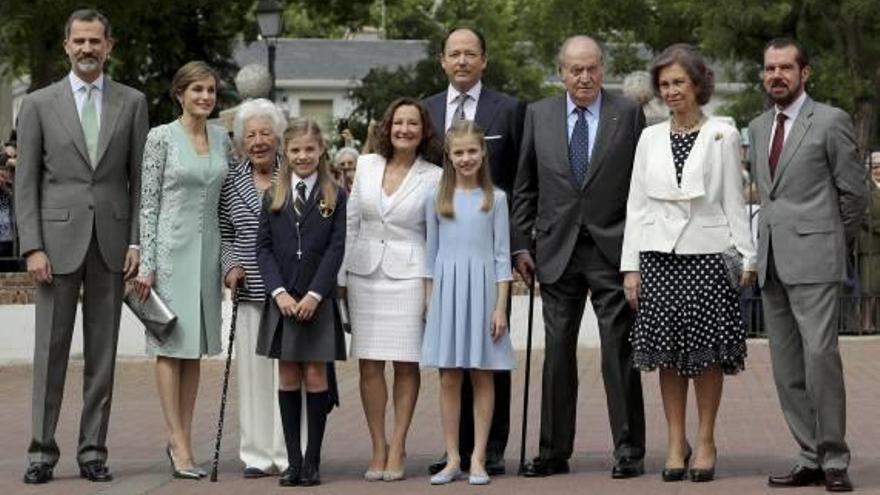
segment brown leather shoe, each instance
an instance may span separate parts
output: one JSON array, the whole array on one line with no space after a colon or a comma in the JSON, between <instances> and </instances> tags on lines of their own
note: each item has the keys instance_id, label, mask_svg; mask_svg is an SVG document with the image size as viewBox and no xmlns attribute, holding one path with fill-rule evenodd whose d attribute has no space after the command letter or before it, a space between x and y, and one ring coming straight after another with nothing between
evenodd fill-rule
<instances>
[{"instance_id":1,"label":"brown leather shoe","mask_svg":"<svg viewBox=\"0 0 880 495\"><path fill-rule=\"evenodd\" d=\"M826 489L829 492L848 492L853 491L853 486L845 469L828 469L824 472Z\"/></svg>"},{"instance_id":2,"label":"brown leather shoe","mask_svg":"<svg viewBox=\"0 0 880 495\"><path fill-rule=\"evenodd\" d=\"M825 479L825 474L821 469L815 468L809 468L797 465L786 475L777 476L771 475L768 479L768 485L771 487L800 487L814 485L820 485Z\"/></svg>"}]
</instances>

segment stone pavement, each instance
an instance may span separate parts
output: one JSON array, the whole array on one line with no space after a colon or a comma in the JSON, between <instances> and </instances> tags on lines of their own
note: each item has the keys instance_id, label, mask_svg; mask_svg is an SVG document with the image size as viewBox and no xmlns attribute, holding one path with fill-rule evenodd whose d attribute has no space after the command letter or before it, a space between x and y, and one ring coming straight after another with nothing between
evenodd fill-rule
<instances>
[{"instance_id":1,"label":"stone pavement","mask_svg":"<svg viewBox=\"0 0 880 495\"><path fill-rule=\"evenodd\" d=\"M219 482L172 480L164 454L164 429L149 360L123 360L119 362L109 440L110 464L116 479L112 484L94 484L77 478L75 452L82 371L79 362L71 365L58 436L62 457L55 471L55 481L35 488L21 483L30 428L30 367L25 365L0 365L0 494L209 494L213 495L255 493L374 494L416 493L555 494L643 493L648 494L824 494L823 487L775 491L765 487L767 473L787 471L796 448L783 421L771 377L767 345L761 341L751 341L746 372L727 380L717 431L719 454L717 480L711 484L662 483L658 475L664 460L665 426L655 373L644 377L648 431L647 475L633 480L610 480L610 441L597 349L583 349L579 354L581 387L578 399L578 431L572 463L573 473L544 479L526 479L511 475L495 477L489 487L474 488L460 482L446 488L429 486L426 467L442 446L435 373L424 372L421 393L408 445L408 480L396 483L366 483L359 479L369 457L369 442L358 395L357 370L354 361L341 364L339 371L343 407L334 411L329 418L322 468L324 485L313 489L277 487L277 479L241 480L237 451L237 425L234 380L228 410ZM860 494L880 493L880 398L880 337L843 339L842 344L848 390L848 439L854 454L850 472ZM204 362L194 433L197 457L207 463L212 451L224 361L214 358ZM520 369L515 373L511 439L507 452L507 470L515 474L519 455L524 353L520 353ZM538 413L541 354L533 356L528 454L537 452ZM695 406L691 395L689 429L692 442L695 434Z\"/></svg>"}]
</instances>

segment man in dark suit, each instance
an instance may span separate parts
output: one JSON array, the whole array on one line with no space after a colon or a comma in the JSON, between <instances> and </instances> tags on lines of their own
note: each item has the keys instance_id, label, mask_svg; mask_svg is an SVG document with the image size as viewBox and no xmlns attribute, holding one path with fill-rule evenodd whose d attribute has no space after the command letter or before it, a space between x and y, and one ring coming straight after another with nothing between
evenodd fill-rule
<instances>
[{"instance_id":1,"label":"man in dark suit","mask_svg":"<svg viewBox=\"0 0 880 495\"><path fill-rule=\"evenodd\" d=\"M61 405L76 310L82 287L83 341L83 406L77 457L81 477L94 481L113 480L107 465L106 438L110 411L124 280L138 273L140 167L148 128L147 105L144 94L104 77L103 66L113 45L109 20L95 10L79 10L70 15L65 28L64 48L71 61L71 72L65 79L24 97L18 119L19 159L16 176L15 201L22 253L37 284L35 338L33 369L32 439L28 451L28 466L23 482L33 484L49 482L60 454L54 435Z\"/></svg>"},{"instance_id":2,"label":"man in dark suit","mask_svg":"<svg viewBox=\"0 0 880 495\"><path fill-rule=\"evenodd\" d=\"M851 491L853 487L847 473L851 453L845 441L846 403L842 364L838 346L838 319L841 287L846 275L846 261L851 243L859 230L868 195L865 170L858 157L851 118L842 110L813 101L804 90L812 71L804 48L793 39L779 39L769 42L764 51L763 85L774 106L750 123L750 160L761 201L758 242L758 271L775 381L786 422L801 449L793 469L784 475L768 477L769 486L801 486L825 483L828 491Z\"/></svg>"},{"instance_id":3,"label":"man in dark suit","mask_svg":"<svg viewBox=\"0 0 880 495\"><path fill-rule=\"evenodd\" d=\"M440 58L440 62L449 80L449 89L423 100L432 118L436 138L442 142L445 132L456 119L474 120L485 132L491 176L495 185L505 191L510 202L516 170L525 106L516 99L491 90L482 85L481 79L488 62L485 39L482 34L472 28L453 28L448 32ZM486 470L489 475L504 474L504 454L509 434L511 375L510 371L499 371L494 374L495 390L495 405L487 448ZM474 443L473 416L473 392L470 380L464 379L462 393L459 444L463 468L467 469ZM445 456L428 466L433 475L445 467Z\"/></svg>"},{"instance_id":4,"label":"man in dark suit","mask_svg":"<svg viewBox=\"0 0 880 495\"><path fill-rule=\"evenodd\" d=\"M578 381L576 355L579 329L588 293L598 319L603 375L614 447L613 478L629 478L643 473L645 430L640 374L632 367L632 351L628 338L633 318L622 291L622 278L619 271L626 206L635 149L645 121L639 104L602 90L603 64L601 49L592 38L577 35L565 41L559 51L559 72L567 94L542 100L528 106L514 191L513 220L522 235L536 233L537 278L541 285L546 344L543 371L540 442L539 455L525 468L525 476L546 476L569 471L568 461L573 451ZM529 281L536 266L524 245L513 248L518 271Z\"/></svg>"}]
</instances>

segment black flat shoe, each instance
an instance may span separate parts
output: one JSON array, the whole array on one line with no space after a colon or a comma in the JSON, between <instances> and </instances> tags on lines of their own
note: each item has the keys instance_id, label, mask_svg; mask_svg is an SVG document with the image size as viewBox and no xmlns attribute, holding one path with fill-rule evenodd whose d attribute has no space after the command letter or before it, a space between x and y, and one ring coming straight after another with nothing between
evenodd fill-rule
<instances>
[{"instance_id":1,"label":"black flat shoe","mask_svg":"<svg viewBox=\"0 0 880 495\"><path fill-rule=\"evenodd\" d=\"M292 467L292 466L286 469L281 475L279 479L279 485L284 487L299 486L301 481L301 466Z\"/></svg>"},{"instance_id":2,"label":"black flat shoe","mask_svg":"<svg viewBox=\"0 0 880 495\"><path fill-rule=\"evenodd\" d=\"M687 478L688 471L688 467L693 450L689 444L688 445L687 453L684 459L684 467L678 468L664 468L661 472L661 477L664 482L673 482L682 481Z\"/></svg>"},{"instance_id":3,"label":"black flat shoe","mask_svg":"<svg viewBox=\"0 0 880 495\"><path fill-rule=\"evenodd\" d=\"M317 486L321 484L320 476L318 468L306 463L303 467L299 482L300 486Z\"/></svg>"},{"instance_id":4,"label":"black flat shoe","mask_svg":"<svg viewBox=\"0 0 880 495\"><path fill-rule=\"evenodd\" d=\"M93 482L108 482L113 480L113 477L103 460L93 460L85 463L79 466L80 468L80 477Z\"/></svg>"},{"instance_id":5,"label":"black flat shoe","mask_svg":"<svg viewBox=\"0 0 880 495\"><path fill-rule=\"evenodd\" d=\"M445 452L441 457L431 463L428 468L429 473L432 475L436 474L441 471L446 467L447 461L447 457Z\"/></svg>"},{"instance_id":6,"label":"black flat shoe","mask_svg":"<svg viewBox=\"0 0 880 495\"><path fill-rule=\"evenodd\" d=\"M22 481L26 484L43 484L47 483L53 479L53 468L50 464L35 462L37 463L30 463L27 468Z\"/></svg>"}]
</instances>

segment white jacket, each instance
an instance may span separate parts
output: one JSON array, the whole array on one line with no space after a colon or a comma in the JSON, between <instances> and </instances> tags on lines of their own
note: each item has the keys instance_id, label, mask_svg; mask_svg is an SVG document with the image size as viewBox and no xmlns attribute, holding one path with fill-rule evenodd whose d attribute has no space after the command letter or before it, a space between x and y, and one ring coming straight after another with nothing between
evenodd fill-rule
<instances>
[{"instance_id":1,"label":"white jacket","mask_svg":"<svg viewBox=\"0 0 880 495\"><path fill-rule=\"evenodd\" d=\"M397 279L420 278L425 276L425 250L426 240L424 204L426 195L435 190L443 169L418 157L383 214L381 206L382 184L386 162L385 158L376 154L359 156L355 177L347 206L347 223L345 256L339 276L339 286L346 286L346 272L367 276L381 268L387 276Z\"/></svg>"},{"instance_id":2,"label":"white jacket","mask_svg":"<svg viewBox=\"0 0 880 495\"><path fill-rule=\"evenodd\" d=\"M628 202L620 271L639 271L639 252L653 251L682 254L698 254L721 253L733 245L742 254L744 270L754 270L756 265L756 252L751 239L746 211L741 171L741 143L739 131L719 120L710 118L702 127L684 166L680 188L677 182L670 141L670 122L666 121L647 128L642 132L636 151Z\"/></svg>"}]
</instances>

